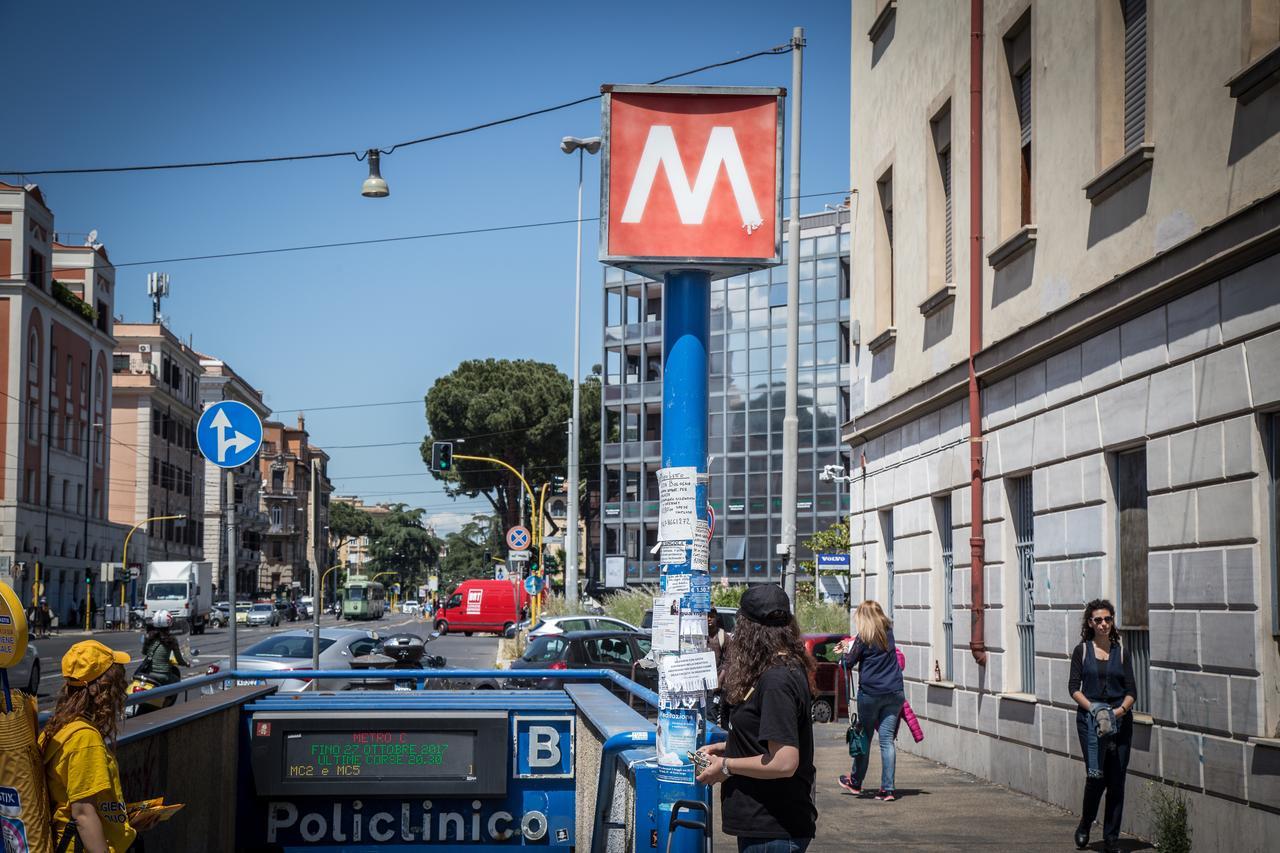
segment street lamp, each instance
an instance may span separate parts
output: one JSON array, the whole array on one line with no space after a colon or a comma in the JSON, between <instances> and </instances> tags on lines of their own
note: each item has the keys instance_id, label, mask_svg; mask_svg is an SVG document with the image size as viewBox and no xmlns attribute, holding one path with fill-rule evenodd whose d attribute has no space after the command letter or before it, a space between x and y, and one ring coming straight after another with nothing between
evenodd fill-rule
<instances>
[{"instance_id":1,"label":"street lamp","mask_svg":"<svg viewBox=\"0 0 1280 853\"><path fill-rule=\"evenodd\" d=\"M568 505L565 580L566 605L572 613L578 602L578 532L579 500L580 360L582 269L582 213L584 154L597 154L601 146L601 137L578 138L565 136L559 146L565 154L579 153L579 169L577 195L577 240L572 371L572 409L569 427L568 492Z\"/></svg>"},{"instance_id":2,"label":"street lamp","mask_svg":"<svg viewBox=\"0 0 1280 853\"><path fill-rule=\"evenodd\" d=\"M123 546L122 557L122 572L126 573L129 571L127 558L129 543L133 534L144 525L157 521L176 520L184 520L187 518L186 514L178 514L176 515L158 516L145 519L134 525L125 537ZM122 584L120 592L120 604L124 607L124 585ZM234 602L232 602L232 607L234 612Z\"/></svg>"},{"instance_id":3,"label":"street lamp","mask_svg":"<svg viewBox=\"0 0 1280 853\"><path fill-rule=\"evenodd\" d=\"M389 188L387 183L380 174L380 153L378 149L370 149L365 153L369 164L369 175L363 183L361 196L372 198L384 198L389 196Z\"/></svg>"}]
</instances>

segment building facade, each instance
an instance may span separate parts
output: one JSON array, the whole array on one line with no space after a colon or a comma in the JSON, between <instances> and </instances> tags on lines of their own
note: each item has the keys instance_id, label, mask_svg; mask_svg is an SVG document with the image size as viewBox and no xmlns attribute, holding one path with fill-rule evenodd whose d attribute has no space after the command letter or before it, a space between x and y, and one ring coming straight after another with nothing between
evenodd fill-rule
<instances>
[{"instance_id":1,"label":"building facade","mask_svg":"<svg viewBox=\"0 0 1280 853\"><path fill-rule=\"evenodd\" d=\"M370 536L352 537L338 542L335 549L337 564L347 567L352 574L365 574L366 566L372 558L370 547ZM390 513L390 509L387 505L381 504L366 505L359 497L334 496L333 500L343 502L366 514L375 522Z\"/></svg>"},{"instance_id":2,"label":"building facade","mask_svg":"<svg viewBox=\"0 0 1280 853\"><path fill-rule=\"evenodd\" d=\"M294 428L272 420L265 422L262 448L258 456L261 480L260 493L267 526L262 535L257 587L262 592L278 592L291 588L310 590L312 569L327 561L329 546L327 539L328 501L332 488L327 475L328 456L319 448L310 444L304 418L300 413Z\"/></svg>"},{"instance_id":3,"label":"building facade","mask_svg":"<svg viewBox=\"0 0 1280 853\"><path fill-rule=\"evenodd\" d=\"M1139 684L1125 829L1151 835L1139 792L1142 779L1176 785L1189 794L1196 850L1265 849L1280 830L1280 676L1276 523L1277 431L1280 427L1280 73L1276 6L1264 0L1214 4L1104 0L1088 4L987 0L982 8L981 152L971 147L970 2L909 3L853 0L851 180L859 198L852 252L853 313L866 341L857 351L844 439L858 460L851 525L856 581L890 613L907 660L908 697L930 734L914 751L1078 812L1085 778L1066 677L1087 600L1111 598ZM979 395L969 408L970 354ZM976 482L970 455L972 433L979 449Z\"/></svg>"},{"instance_id":4,"label":"building facade","mask_svg":"<svg viewBox=\"0 0 1280 853\"><path fill-rule=\"evenodd\" d=\"M115 325L116 339L112 368L112 439L116 451L112 454L110 520L129 528L147 521L130 539L128 559L131 565L161 560L202 560L204 543L204 461L196 445L195 430L200 414L200 356L162 324L119 323Z\"/></svg>"},{"instance_id":5,"label":"building facade","mask_svg":"<svg viewBox=\"0 0 1280 853\"><path fill-rule=\"evenodd\" d=\"M268 525L266 512L261 508L260 488L261 478L259 463L253 459L233 471L233 493L229 497L224 470L205 459L203 507L204 534L203 543L205 559L212 563L216 587L223 595L227 589L227 570L226 514L229 504L233 505L237 524L236 581L237 594L250 594L257 589L257 574L260 563L261 538ZM224 361L212 356L200 355L199 393L202 408L224 400L233 400L249 406L264 421L270 412L260 393Z\"/></svg>"},{"instance_id":6,"label":"building facade","mask_svg":"<svg viewBox=\"0 0 1280 853\"><path fill-rule=\"evenodd\" d=\"M787 268L785 263L773 269L711 282L709 500L718 517L709 555L712 575L734 582L779 581L784 563L773 546L781 537ZM656 553L658 510L656 473L661 466L663 323L662 284L609 266L604 273L605 304L601 483L603 492L599 545L603 564L611 557L625 559L627 584L657 584L661 570ZM800 243L799 444L797 535L800 542L838 520L836 489L816 477L825 464L845 464L839 425L848 413L850 333L848 291L848 212L841 210L803 216Z\"/></svg>"},{"instance_id":7,"label":"building facade","mask_svg":"<svg viewBox=\"0 0 1280 853\"><path fill-rule=\"evenodd\" d=\"M0 481L0 573L19 590L25 604L42 593L59 619L65 621L71 605L82 606L86 597L85 572L90 571L96 599L106 590L98 583L98 563L119 560L123 532L109 521L107 507L112 488L108 471L117 454L112 453L110 359L114 344L112 318L115 272L102 245L70 246L55 242L53 215L38 187L0 184L0 365L0 393L6 417L0 418L0 449L5 463Z\"/></svg>"}]
</instances>

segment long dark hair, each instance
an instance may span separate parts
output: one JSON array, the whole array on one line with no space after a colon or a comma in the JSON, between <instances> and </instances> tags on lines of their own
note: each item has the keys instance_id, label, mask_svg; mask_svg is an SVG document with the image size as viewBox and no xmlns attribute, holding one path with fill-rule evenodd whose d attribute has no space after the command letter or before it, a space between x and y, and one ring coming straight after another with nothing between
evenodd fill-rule
<instances>
[{"instance_id":1,"label":"long dark hair","mask_svg":"<svg viewBox=\"0 0 1280 853\"><path fill-rule=\"evenodd\" d=\"M1117 623L1114 620L1116 613L1114 605L1108 599L1094 599L1087 604L1083 613L1081 631L1081 641L1087 643L1093 640L1095 632L1092 622L1093 613L1097 610L1107 610L1113 618L1109 633L1110 641L1118 646L1121 641Z\"/></svg>"},{"instance_id":2,"label":"long dark hair","mask_svg":"<svg viewBox=\"0 0 1280 853\"><path fill-rule=\"evenodd\" d=\"M79 718L83 718L95 728L114 749L119 724L123 715L126 686L125 670L121 664L113 664L106 672L86 684L78 685L65 681L58 695L53 713L41 735L46 741L68 724Z\"/></svg>"},{"instance_id":3,"label":"long dark hair","mask_svg":"<svg viewBox=\"0 0 1280 853\"><path fill-rule=\"evenodd\" d=\"M805 650L798 625L793 615L786 625L770 627L743 617L738 620L726 656L727 662L720 681L729 704L741 704L768 667L779 664L799 667L804 672L811 691L816 691L814 678L816 667L815 663Z\"/></svg>"}]
</instances>

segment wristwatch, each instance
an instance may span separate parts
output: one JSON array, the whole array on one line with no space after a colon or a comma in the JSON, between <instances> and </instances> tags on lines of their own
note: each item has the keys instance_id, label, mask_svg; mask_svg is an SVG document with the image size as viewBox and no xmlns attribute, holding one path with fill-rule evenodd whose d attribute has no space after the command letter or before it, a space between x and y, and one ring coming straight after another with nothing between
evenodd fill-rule
<instances>
[{"instance_id":1,"label":"wristwatch","mask_svg":"<svg viewBox=\"0 0 1280 853\"><path fill-rule=\"evenodd\" d=\"M727 762L727 758L722 759L721 772L726 778L732 776L729 766Z\"/></svg>"}]
</instances>

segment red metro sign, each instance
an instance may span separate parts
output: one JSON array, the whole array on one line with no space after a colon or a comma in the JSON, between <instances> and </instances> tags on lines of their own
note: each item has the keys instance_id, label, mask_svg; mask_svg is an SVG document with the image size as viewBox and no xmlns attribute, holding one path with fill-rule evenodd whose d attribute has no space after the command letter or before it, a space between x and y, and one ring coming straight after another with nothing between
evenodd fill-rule
<instances>
[{"instance_id":1,"label":"red metro sign","mask_svg":"<svg viewBox=\"0 0 1280 853\"><path fill-rule=\"evenodd\" d=\"M672 269L707 269L720 278L781 263L782 104L786 91L775 88L626 86L603 86L603 137L601 262L657 277Z\"/></svg>"}]
</instances>

